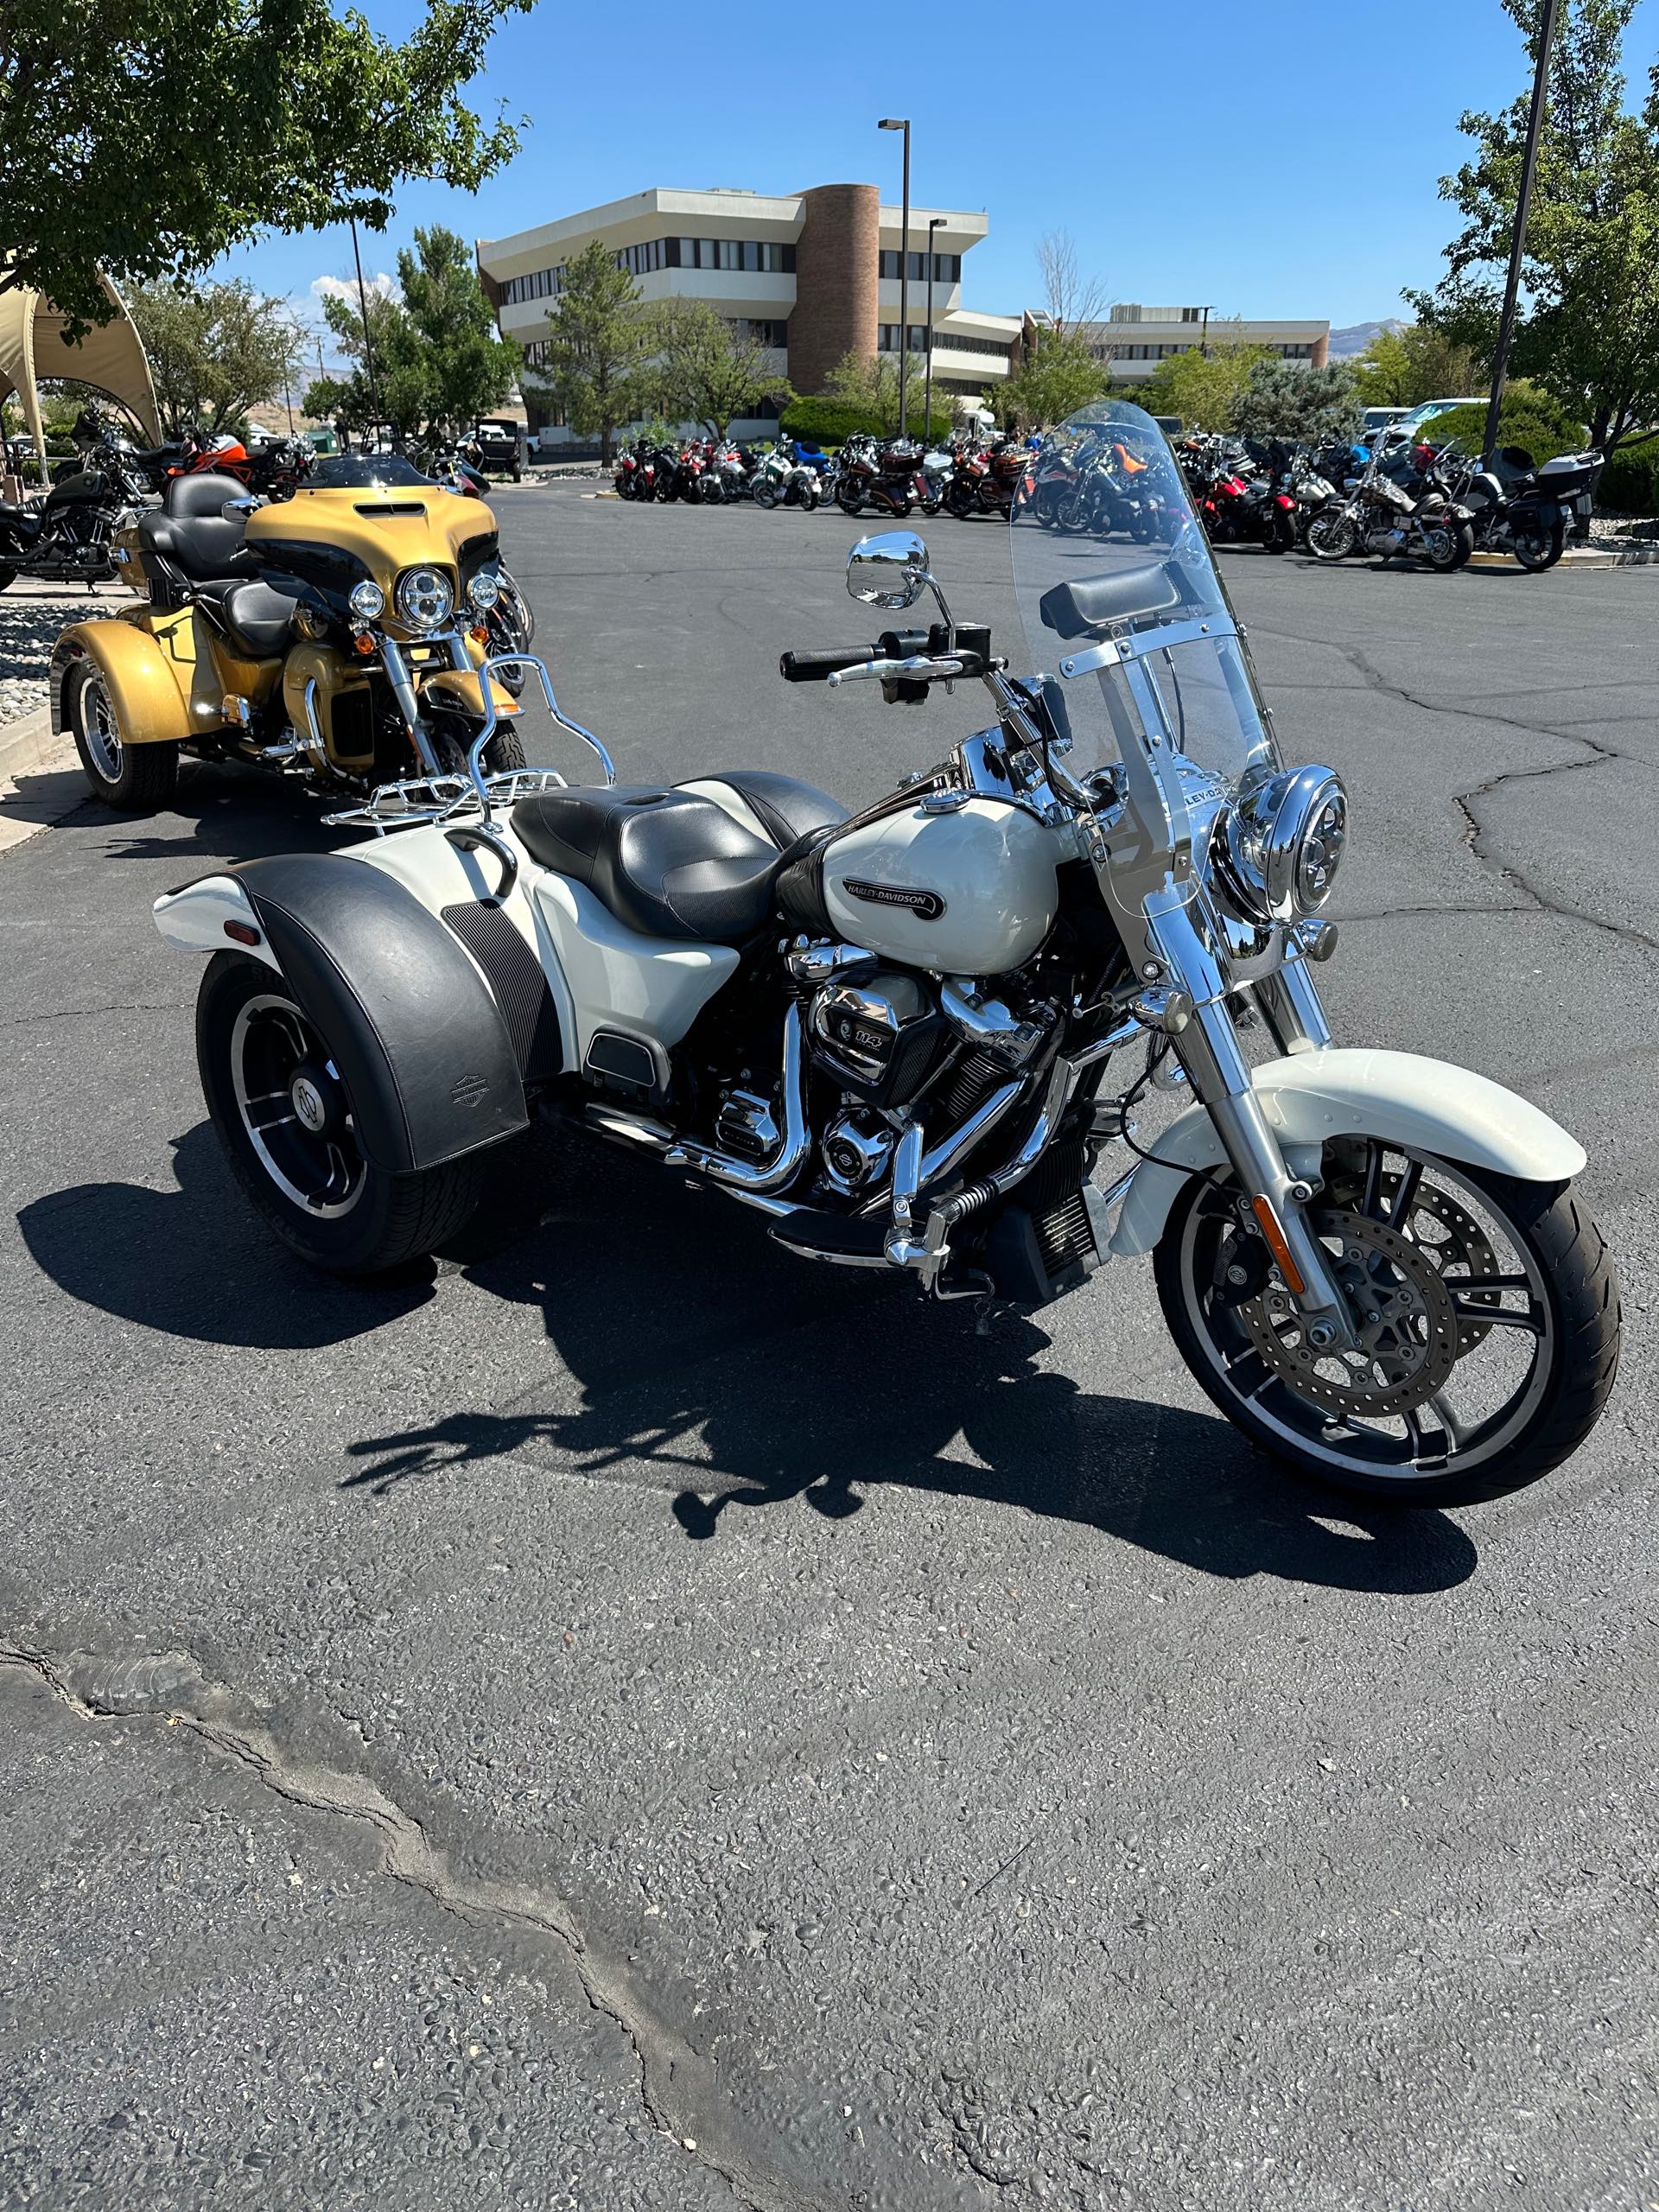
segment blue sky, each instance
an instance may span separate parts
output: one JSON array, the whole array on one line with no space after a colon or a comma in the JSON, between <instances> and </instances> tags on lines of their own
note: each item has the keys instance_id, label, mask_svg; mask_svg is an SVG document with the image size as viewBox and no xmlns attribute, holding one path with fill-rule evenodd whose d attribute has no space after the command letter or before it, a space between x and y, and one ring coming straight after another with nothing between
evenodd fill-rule
<instances>
[{"instance_id":1,"label":"blue sky","mask_svg":"<svg viewBox=\"0 0 1659 2212\"><path fill-rule=\"evenodd\" d=\"M365 271L385 271L416 224L444 221L469 238L499 235L653 185L788 190L812 183L864 179L899 199L899 140L874 129L880 114L910 113L914 201L987 210L990 233L964 264L964 304L1013 312L1038 297L1033 247L1046 231L1068 228L1110 298L1213 304L1217 314L1326 316L1337 326L1400 313L1401 286L1432 281L1454 222L1436 181L1460 159L1459 111L1503 104L1523 86L1526 57L1499 0L1193 0L1182 8L1042 0L1022 13L972 0L917 14L861 0L804 10L630 3L578 10L546 1L497 31L472 101L529 118L518 158L474 198L428 185L406 188L389 233L365 239ZM310 308L314 281L349 273L348 234L263 239L229 265ZM1659 45L1659 0L1642 0L1625 51L1635 96ZM896 59L921 20L948 41L945 62L923 69ZM415 16L409 0L364 0L374 28L395 35Z\"/></svg>"}]
</instances>

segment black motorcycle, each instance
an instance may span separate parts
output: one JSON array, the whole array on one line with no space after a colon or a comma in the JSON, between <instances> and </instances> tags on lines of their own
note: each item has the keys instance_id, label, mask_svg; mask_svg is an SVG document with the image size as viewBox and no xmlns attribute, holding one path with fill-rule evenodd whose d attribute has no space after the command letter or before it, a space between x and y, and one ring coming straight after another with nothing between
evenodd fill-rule
<instances>
[{"instance_id":1,"label":"black motorcycle","mask_svg":"<svg viewBox=\"0 0 1659 2212\"><path fill-rule=\"evenodd\" d=\"M1446 458L1455 495L1471 515L1477 550L1513 556L1523 570L1545 571L1560 560L1575 517L1587 523L1604 460L1597 450L1559 456L1539 468L1527 448L1499 447L1478 467L1452 454Z\"/></svg>"},{"instance_id":2,"label":"black motorcycle","mask_svg":"<svg viewBox=\"0 0 1659 2212\"><path fill-rule=\"evenodd\" d=\"M20 574L42 581L94 584L113 579L117 572L111 550L114 537L147 499L149 482L135 464L139 459L119 448L106 428L83 436L79 422L73 435L84 449L75 462L60 474L44 498L19 505L0 503L0 591L7 588Z\"/></svg>"}]
</instances>

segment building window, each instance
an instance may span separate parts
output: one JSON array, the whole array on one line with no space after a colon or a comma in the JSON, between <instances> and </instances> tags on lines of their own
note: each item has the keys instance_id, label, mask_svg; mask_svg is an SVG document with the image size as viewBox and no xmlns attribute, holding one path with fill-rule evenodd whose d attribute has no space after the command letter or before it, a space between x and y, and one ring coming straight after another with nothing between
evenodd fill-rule
<instances>
[{"instance_id":1,"label":"building window","mask_svg":"<svg viewBox=\"0 0 1659 2212\"><path fill-rule=\"evenodd\" d=\"M879 348L883 353L897 353L899 349L900 326L895 323L879 325ZM927 352L926 325L909 325L909 352L916 353Z\"/></svg>"},{"instance_id":2,"label":"building window","mask_svg":"<svg viewBox=\"0 0 1659 2212\"><path fill-rule=\"evenodd\" d=\"M933 266L933 276L935 283L955 284L960 281L961 258L959 254L937 253L931 257ZM882 250L879 257L879 275L883 279L898 280L900 276L900 253L896 250ZM929 257L925 253L912 252L909 257L911 283L926 283Z\"/></svg>"},{"instance_id":3,"label":"building window","mask_svg":"<svg viewBox=\"0 0 1659 2212\"><path fill-rule=\"evenodd\" d=\"M1180 318L1183 322L1198 322L1201 319L1201 309L1195 308L1184 308L1181 311Z\"/></svg>"},{"instance_id":4,"label":"building window","mask_svg":"<svg viewBox=\"0 0 1659 2212\"><path fill-rule=\"evenodd\" d=\"M734 328L738 336L757 345L779 349L786 348L788 327L786 320L769 319L734 318Z\"/></svg>"}]
</instances>

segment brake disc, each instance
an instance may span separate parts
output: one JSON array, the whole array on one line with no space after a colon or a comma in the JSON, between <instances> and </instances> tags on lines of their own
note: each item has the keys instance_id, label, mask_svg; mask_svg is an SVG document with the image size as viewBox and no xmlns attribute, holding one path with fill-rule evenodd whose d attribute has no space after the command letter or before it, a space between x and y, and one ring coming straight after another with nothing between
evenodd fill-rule
<instances>
[{"instance_id":1,"label":"brake disc","mask_svg":"<svg viewBox=\"0 0 1659 2212\"><path fill-rule=\"evenodd\" d=\"M1438 1269L1421 1248L1384 1224L1356 1211L1313 1211L1309 1224L1331 1256L1333 1271L1345 1294L1359 1342L1355 1349L1315 1346L1308 1342L1305 1319L1276 1274L1259 1296L1239 1304L1236 1313L1265 1364L1305 1401L1341 1417L1375 1420L1403 1414L1435 1396L1450 1377L1461 1350L1459 1316Z\"/></svg>"},{"instance_id":2,"label":"brake disc","mask_svg":"<svg viewBox=\"0 0 1659 2212\"><path fill-rule=\"evenodd\" d=\"M1439 1185L1421 1182L1411 1203L1410 1215L1428 1214L1447 1232L1440 1240L1413 1239L1414 1249L1429 1260L1453 1294L1460 1289L1459 1274L1478 1278L1495 1274L1498 1267L1494 1251L1478 1222L1454 1198ZM1478 1346L1491 1332L1492 1324L1465 1310L1459 1317L1459 1357ZM1382 1177L1382 1187L1392 1206L1401 1178L1392 1174ZM1501 1304L1500 1292L1465 1294L1473 1299L1484 1298L1494 1309Z\"/></svg>"}]
</instances>

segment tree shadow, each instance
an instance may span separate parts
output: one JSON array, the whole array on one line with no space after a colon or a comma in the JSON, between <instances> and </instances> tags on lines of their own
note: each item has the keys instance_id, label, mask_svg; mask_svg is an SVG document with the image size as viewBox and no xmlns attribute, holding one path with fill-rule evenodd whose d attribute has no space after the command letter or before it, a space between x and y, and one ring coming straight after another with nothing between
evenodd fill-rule
<instances>
[{"instance_id":1,"label":"tree shadow","mask_svg":"<svg viewBox=\"0 0 1659 2212\"><path fill-rule=\"evenodd\" d=\"M179 1338L243 1349L311 1350L348 1341L399 1319L430 1298L435 1273L429 1262L370 1286L321 1275L287 1251L254 1216L232 1178L210 1125L204 1122L176 1141L173 1156L178 1190L168 1193L130 1184L103 1183L70 1188L29 1204L17 1216L20 1230L35 1262L66 1293L117 1318Z\"/></svg>"},{"instance_id":2,"label":"tree shadow","mask_svg":"<svg viewBox=\"0 0 1659 2212\"><path fill-rule=\"evenodd\" d=\"M763 1223L715 1192L689 1192L630 1160L584 1148L555 1169L539 1227L463 1272L494 1296L541 1306L550 1341L582 1391L574 1409L563 1374L506 1402L348 1446L359 1465L340 1485L384 1498L410 1480L454 1476L501 1457L665 1491L686 1537L709 1541L730 1513L801 1503L830 1520L856 1515L872 1487L892 1484L983 1501L1097 1529L1164 1557L1226 1579L1257 1574L1383 1594L1412 1594L1452 1587L1473 1572L1477 1550L1461 1527L1440 1512L1369 1508L1294 1479L1216 1416L1117 1395L1039 1365L1052 1339L1035 1320L1002 1316L982 1330L968 1307L925 1306L904 1284L798 1261L766 1240ZM1110 1378L1110 1344L1099 1344L1089 1363ZM1071 1300L1068 1317L1103 1292L1085 1290Z\"/></svg>"}]
</instances>

